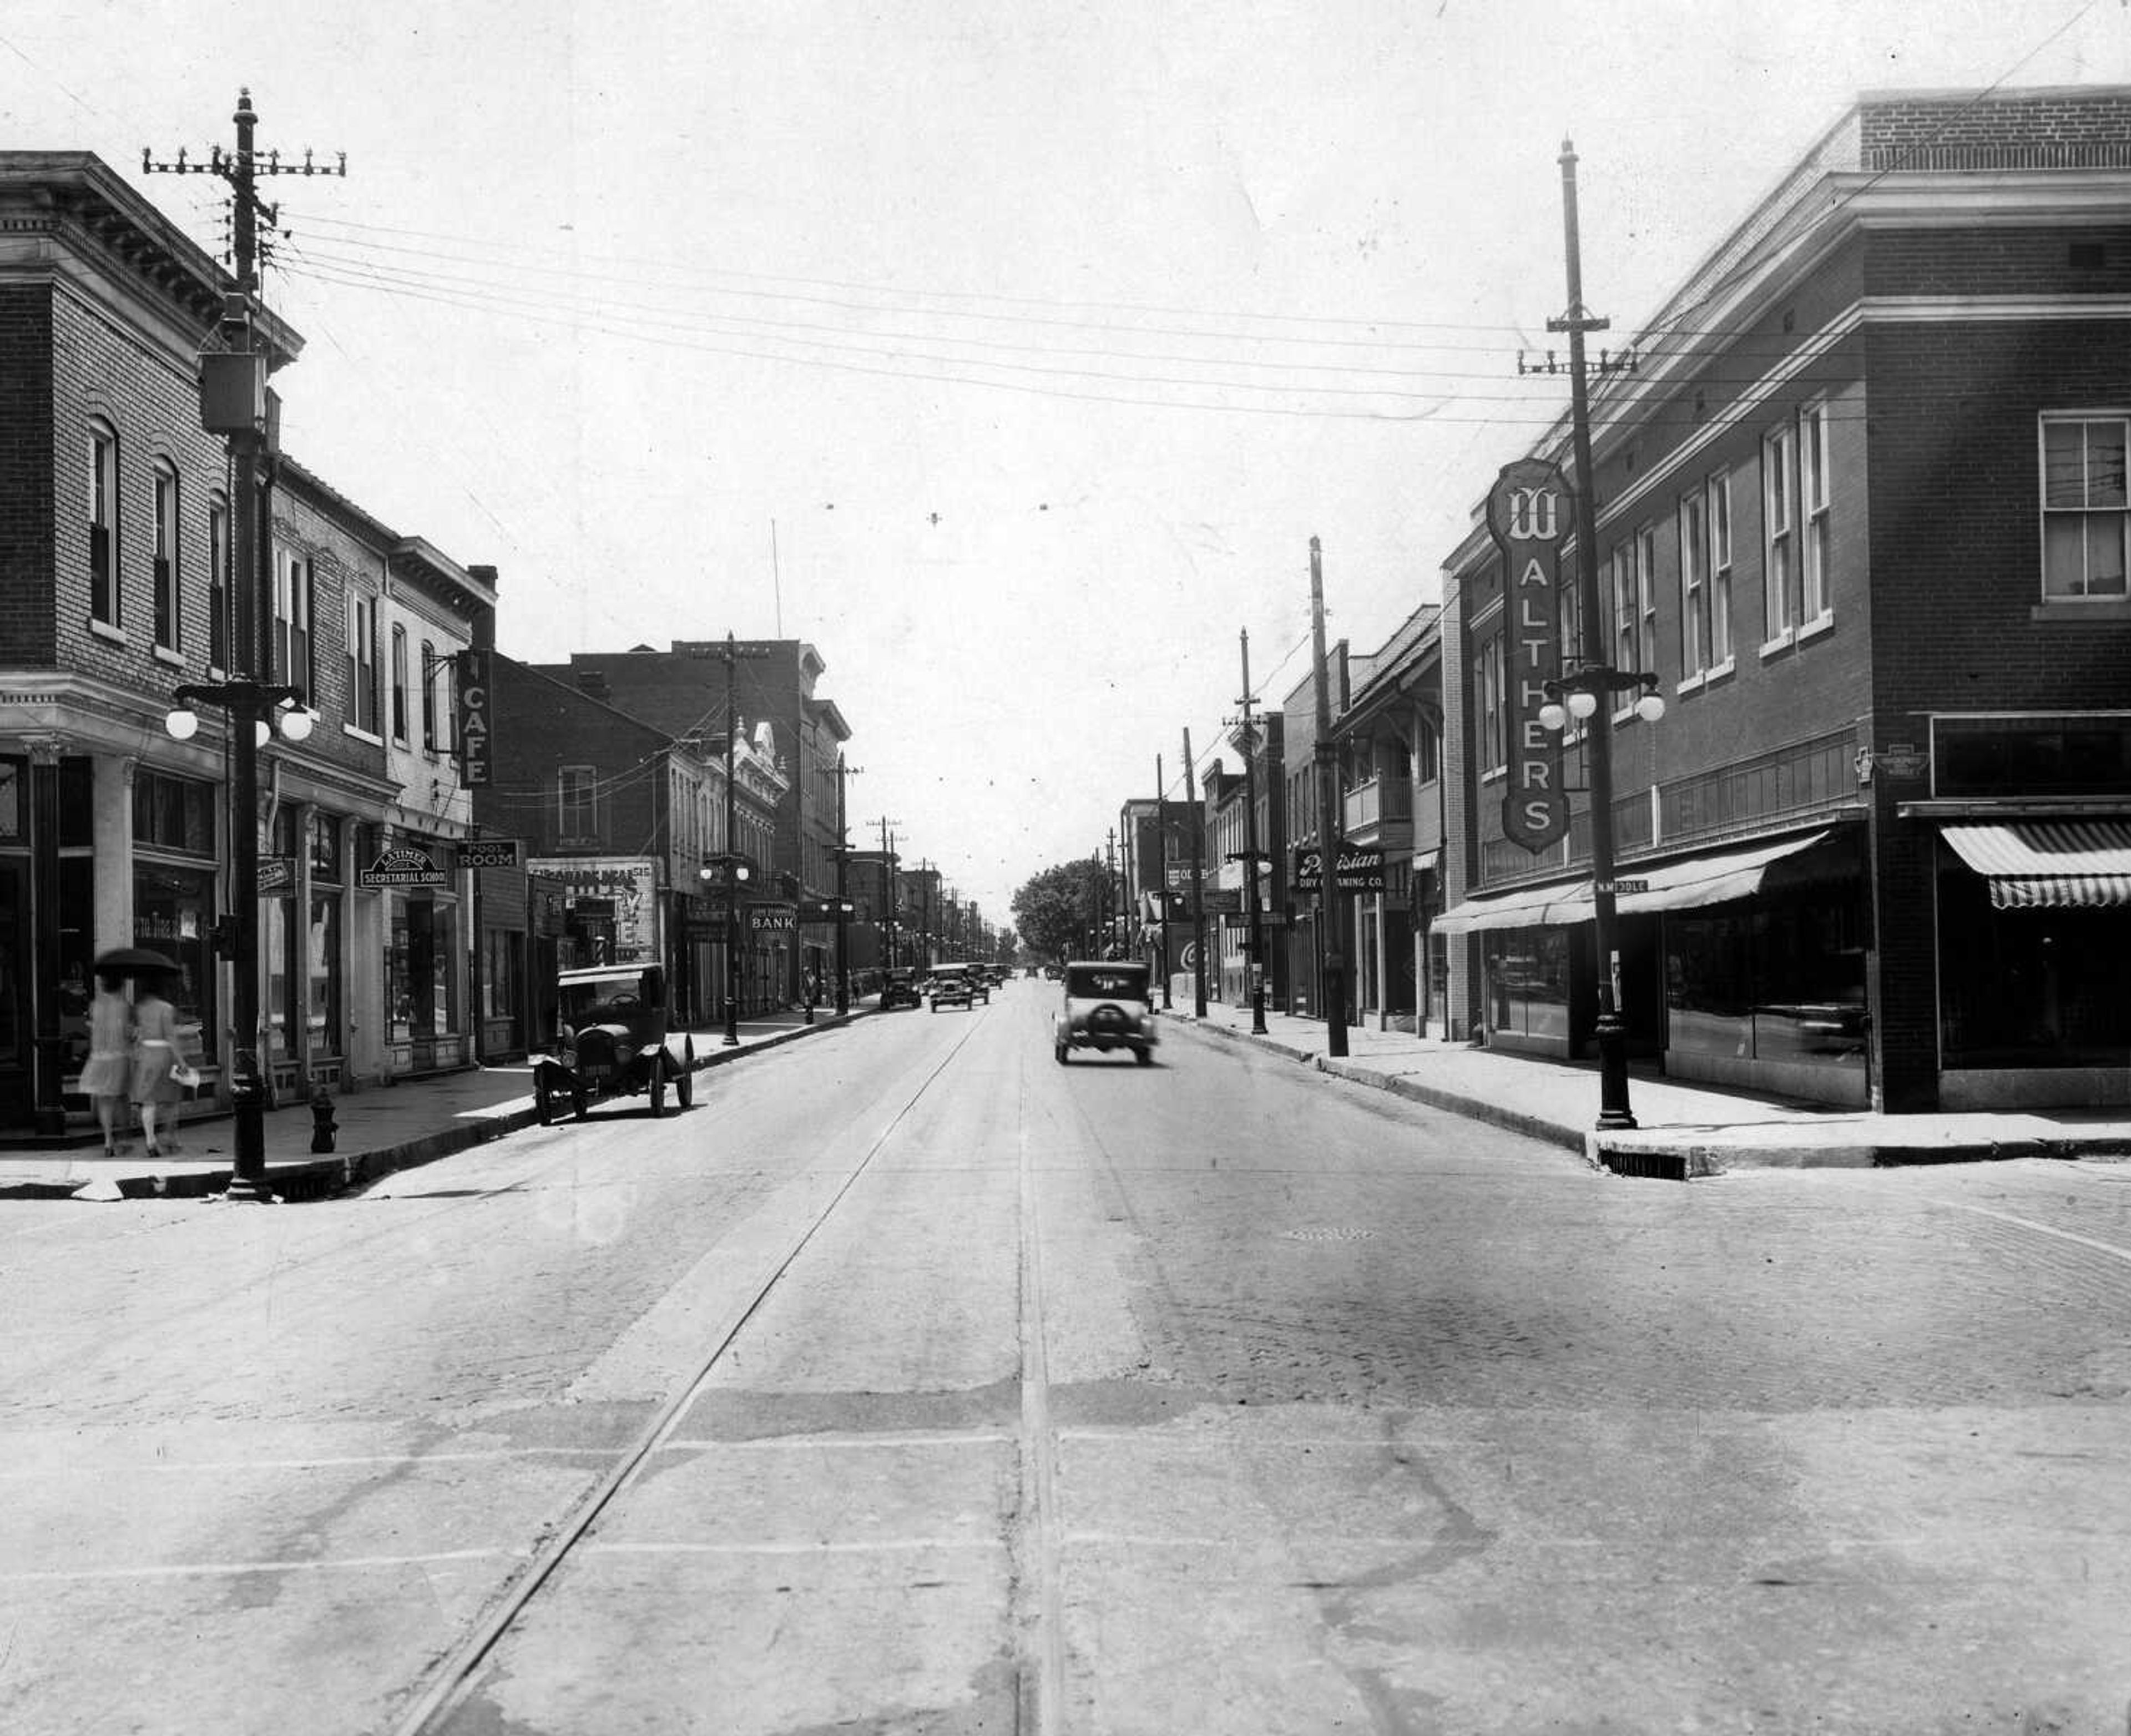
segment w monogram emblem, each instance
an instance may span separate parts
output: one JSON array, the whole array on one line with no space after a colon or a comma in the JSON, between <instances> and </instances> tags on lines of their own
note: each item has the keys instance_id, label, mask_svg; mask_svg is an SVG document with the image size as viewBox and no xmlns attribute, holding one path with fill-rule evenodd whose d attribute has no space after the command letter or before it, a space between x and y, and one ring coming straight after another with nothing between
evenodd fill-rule
<instances>
[{"instance_id":1,"label":"w monogram emblem","mask_svg":"<svg viewBox=\"0 0 2131 1736\"><path fill-rule=\"evenodd\" d=\"M1507 490L1506 534L1511 540L1556 540L1559 535L1559 496L1553 489L1522 487Z\"/></svg>"}]
</instances>

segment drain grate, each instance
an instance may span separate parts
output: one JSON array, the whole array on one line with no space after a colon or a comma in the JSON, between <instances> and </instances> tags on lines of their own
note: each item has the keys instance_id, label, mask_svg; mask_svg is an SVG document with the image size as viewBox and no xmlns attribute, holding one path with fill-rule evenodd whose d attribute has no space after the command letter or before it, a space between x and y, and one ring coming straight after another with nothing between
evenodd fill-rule
<instances>
[{"instance_id":1,"label":"drain grate","mask_svg":"<svg viewBox=\"0 0 2131 1736\"><path fill-rule=\"evenodd\" d=\"M1374 1230L1360 1226L1307 1226L1281 1232L1285 1239L1310 1242L1345 1242L1372 1239L1377 1234Z\"/></svg>"},{"instance_id":2,"label":"drain grate","mask_svg":"<svg viewBox=\"0 0 2131 1736\"><path fill-rule=\"evenodd\" d=\"M1683 1182L1688 1178L1687 1154L1682 1152L1641 1152L1601 1149L1600 1160L1610 1172L1626 1177Z\"/></svg>"}]
</instances>

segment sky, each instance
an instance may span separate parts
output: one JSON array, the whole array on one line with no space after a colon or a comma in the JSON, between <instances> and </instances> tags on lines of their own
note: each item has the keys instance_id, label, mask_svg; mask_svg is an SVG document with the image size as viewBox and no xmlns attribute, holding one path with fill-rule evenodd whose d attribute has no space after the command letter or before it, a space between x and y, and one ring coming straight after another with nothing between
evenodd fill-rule
<instances>
[{"instance_id":1,"label":"sky","mask_svg":"<svg viewBox=\"0 0 2131 1736\"><path fill-rule=\"evenodd\" d=\"M1517 371L1566 305L1559 152L1574 140L1585 303L1628 336L1862 91L2131 83L2128 0L365 0L365 4L14 0L0 17L0 149L93 151L214 252L227 246L220 180L141 174L141 157L230 146L237 89L251 91L261 148L347 164L347 176L262 182L280 225L262 293L307 341L278 381L286 450L390 525L499 573L498 644L531 661L735 634L809 640L828 665L820 688L849 722L852 842L895 841L1003 923L1013 890L1043 867L1104 851L1123 800L1181 794L1185 730L1202 774L1243 693L1243 634L1254 702L1277 706L1310 673L1309 539L1322 539L1328 634L1366 654L1424 602L1495 475L1560 415L1566 381Z\"/></svg>"}]
</instances>

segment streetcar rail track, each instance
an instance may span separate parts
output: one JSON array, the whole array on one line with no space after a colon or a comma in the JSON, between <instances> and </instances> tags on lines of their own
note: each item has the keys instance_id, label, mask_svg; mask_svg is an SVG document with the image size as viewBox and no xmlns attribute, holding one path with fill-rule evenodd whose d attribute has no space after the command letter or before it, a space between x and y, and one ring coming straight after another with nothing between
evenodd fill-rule
<instances>
[{"instance_id":1,"label":"streetcar rail track","mask_svg":"<svg viewBox=\"0 0 2131 1736\"><path fill-rule=\"evenodd\" d=\"M816 1211L690 1375L592 1488L546 1536L518 1575L505 1587L500 1600L429 1668L414 1695L390 1726L391 1736L432 1736L467 1699L476 1674L604 1513L635 1484L646 1463L673 1441L682 1420L735 1342L902 1125L975 1033L971 1024L907 1097L825 1204Z\"/></svg>"}]
</instances>

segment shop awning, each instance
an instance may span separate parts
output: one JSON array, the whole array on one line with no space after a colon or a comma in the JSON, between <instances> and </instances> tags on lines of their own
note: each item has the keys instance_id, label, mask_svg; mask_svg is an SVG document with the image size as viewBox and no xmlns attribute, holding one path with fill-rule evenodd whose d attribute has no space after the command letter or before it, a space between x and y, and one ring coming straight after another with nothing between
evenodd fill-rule
<instances>
[{"instance_id":1,"label":"shop awning","mask_svg":"<svg viewBox=\"0 0 2131 1736\"><path fill-rule=\"evenodd\" d=\"M1559 925L1590 920L1594 914L1588 881L1556 884L1464 900L1434 920L1433 930L1453 934L1494 929Z\"/></svg>"},{"instance_id":2,"label":"shop awning","mask_svg":"<svg viewBox=\"0 0 2131 1736\"><path fill-rule=\"evenodd\" d=\"M1987 878L1992 904L1999 909L2050 908L2109 908L2131 905L2131 820L2109 818L1943 826L1942 836L1968 867Z\"/></svg>"},{"instance_id":3,"label":"shop awning","mask_svg":"<svg viewBox=\"0 0 2131 1736\"><path fill-rule=\"evenodd\" d=\"M1754 895L1760 891L1770 865L1780 860L1798 855L1825 842L1831 834L1824 831L1743 849L1702 856L1649 868L1631 866L1619 871L1621 878L1643 880L1648 890L1617 895L1616 911L1626 916L1698 908Z\"/></svg>"},{"instance_id":4,"label":"shop awning","mask_svg":"<svg viewBox=\"0 0 2131 1736\"><path fill-rule=\"evenodd\" d=\"M1758 894L1771 866L1784 858L1796 856L1827 841L1832 832L1825 830L1740 849L1708 854L1652 866L1631 863L1616 870L1618 880L1642 882L1642 890L1616 894L1616 910L1623 916L1700 908ZM1592 920L1596 912L1590 883L1584 880L1468 899L1444 914L1433 926L1453 934L1498 928L1560 925Z\"/></svg>"}]
</instances>

